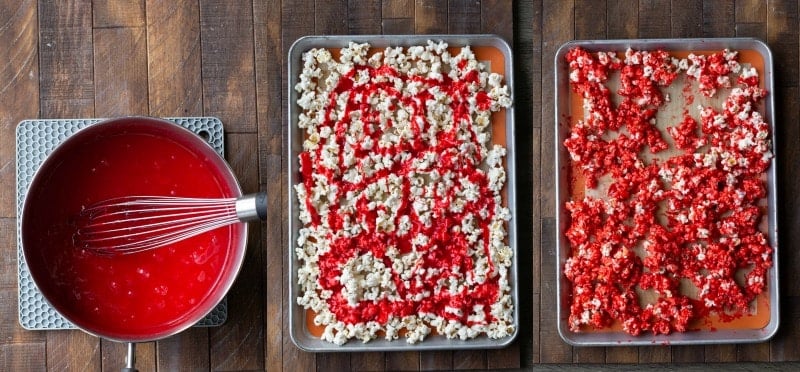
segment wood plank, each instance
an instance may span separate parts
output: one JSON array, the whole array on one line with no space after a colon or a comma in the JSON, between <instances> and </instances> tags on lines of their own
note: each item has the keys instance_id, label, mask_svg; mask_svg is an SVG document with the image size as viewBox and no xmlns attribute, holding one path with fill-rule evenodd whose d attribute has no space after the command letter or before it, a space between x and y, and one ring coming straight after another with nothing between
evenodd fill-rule
<instances>
[{"instance_id":1,"label":"wood plank","mask_svg":"<svg viewBox=\"0 0 800 372\"><path fill-rule=\"evenodd\" d=\"M672 0L670 16L671 20L671 35L675 38L692 38L703 37L702 32L703 16L702 9L703 5L701 0Z\"/></svg>"},{"instance_id":2,"label":"wood plank","mask_svg":"<svg viewBox=\"0 0 800 372\"><path fill-rule=\"evenodd\" d=\"M581 347L573 349L573 363L591 363L600 364L605 363L606 359L606 348L600 347ZM613 349L608 351L613 353Z\"/></svg>"},{"instance_id":3,"label":"wood plank","mask_svg":"<svg viewBox=\"0 0 800 372\"><path fill-rule=\"evenodd\" d=\"M672 346L672 362L677 363L701 363L705 361L705 350L704 346L698 345L689 345L685 346L681 345L681 346Z\"/></svg>"},{"instance_id":4,"label":"wood plank","mask_svg":"<svg viewBox=\"0 0 800 372\"><path fill-rule=\"evenodd\" d=\"M41 116L47 118L92 117L94 101L92 32L91 23L91 2L87 0L70 0L57 3L43 2L39 3L39 56L40 70L39 81Z\"/></svg>"},{"instance_id":5,"label":"wood plank","mask_svg":"<svg viewBox=\"0 0 800 372\"><path fill-rule=\"evenodd\" d=\"M312 371L317 369L314 354L302 352L291 342L289 335L288 311L291 306L296 306L294 302L281 306L283 299L288 298L288 271L283 269L283 262L293 248L287 247L285 236L281 235L286 230L288 217L286 209L286 201L288 197L288 190L284 187L287 164L281 160L296 161L284 159L279 155L269 155L265 177L272 175L272 180L262 178L262 183L267 185L270 208L267 212L279 219L270 221L270 216L266 224L280 226L278 231L268 232L267 251L267 295L269 299L267 310L270 322L281 321L283 327L282 334L276 334L283 345L278 347L282 352L281 369L288 371L299 370ZM281 2L281 30L279 34L281 38L281 49L280 56L284 56L293 42L299 37L314 33L314 16L308 11L316 6L312 0L295 1L291 4ZM283 79L279 85L280 89L287 86L286 64L281 62ZM282 96L281 107L286 107L289 96ZM282 132L282 143L286 143L286 132ZM287 120L285 111L281 117L281 123ZM268 285L272 278L279 286ZM276 257L274 264L269 257ZM274 293L280 287L281 293ZM279 180L274 174L281 175Z\"/></svg>"},{"instance_id":6,"label":"wood plank","mask_svg":"<svg viewBox=\"0 0 800 372\"><path fill-rule=\"evenodd\" d=\"M256 79L256 99L258 128L259 180L260 188L267 191L268 212L266 221L261 228L261 249L263 260L262 275L264 279L264 293L265 303L264 342L265 366L267 370L280 370L283 366L283 354L284 340L290 338L288 334L283 337L284 322L283 311L284 261L284 249L286 242L283 235L286 216L284 185L286 181L282 158L285 128L283 116L284 101L283 96L285 86L282 82L281 69L284 63L273 63L285 57L281 47L281 3L277 1L254 2L253 6Z\"/></svg>"},{"instance_id":7,"label":"wood plank","mask_svg":"<svg viewBox=\"0 0 800 372\"><path fill-rule=\"evenodd\" d=\"M39 114L39 55L37 45L38 30L37 3L33 0L18 1L14 0L1 0L0 8L5 10L0 13L0 47L4 56L4 63L0 65L0 128L0 187L9 192L3 192L0 196L0 218L16 218L16 193L12 191L16 189L15 130L18 122L27 118L36 118ZM16 242L0 247L0 254L10 257L16 257ZM16 266L0 267L16 274Z\"/></svg>"},{"instance_id":8,"label":"wood plank","mask_svg":"<svg viewBox=\"0 0 800 372\"><path fill-rule=\"evenodd\" d=\"M670 17L666 17L665 14L670 14L671 10L671 5L669 0L643 0L639 2L638 23L638 38L669 38L671 31Z\"/></svg>"},{"instance_id":9,"label":"wood plank","mask_svg":"<svg viewBox=\"0 0 800 372\"><path fill-rule=\"evenodd\" d=\"M444 350L442 351L425 351L419 352L419 370L435 371L438 370L453 370L455 358L454 357L455 351ZM485 352L477 351L483 355L483 359L485 360Z\"/></svg>"},{"instance_id":10,"label":"wood plank","mask_svg":"<svg viewBox=\"0 0 800 372\"><path fill-rule=\"evenodd\" d=\"M415 351L402 351L400 352L394 352L386 353L386 369L392 371L415 371L420 369L420 353Z\"/></svg>"},{"instance_id":11,"label":"wood plank","mask_svg":"<svg viewBox=\"0 0 800 372\"><path fill-rule=\"evenodd\" d=\"M661 345L655 345L653 346L643 346L639 347L639 363L670 363L672 360L672 352L670 347Z\"/></svg>"},{"instance_id":12,"label":"wood plank","mask_svg":"<svg viewBox=\"0 0 800 372\"><path fill-rule=\"evenodd\" d=\"M769 343L756 343L754 344L743 344L737 345L737 362L765 362L770 361L770 347Z\"/></svg>"},{"instance_id":13,"label":"wood plank","mask_svg":"<svg viewBox=\"0 0 800 372\"><path fill-rule=\"evenodd\" d=\"M101 354L99 338L96 337L79 330L60 330L47 332L46 351L47 366L49 370L70 371L83 371L87 372L96 371L101 371Z\"/></svg>"},{"instance_id":14,"label":"wood plank","mask_svg":"<svg viewBox=\"0 0 800 372\"><path fill-rule=\"evenodd\" d=\"M514 15L514 8L523 6L518 2L511 2L504 0L484 0L480 2L481 22L480 28L482 33L488 33L498 35L509 43L513 43L515 39L514 34L514 26L515 22Z\"/></svg>"},{"instance_id":15,"label":"wood plank","mask_svg":"<svg viewBox=\"0 0 800 372\"><path fill-rule=\"evenodd\" d=\"M774 80L777 85L783 87L797 87L800 82L800 48L800 39L798 27L800 6L796 1L786 0L782 1L771 1L767 11L767 42L772 50L775 72L775 76L781 77Z\"/></svg>"},{"instance_id":16,"label":"wood plank","mask_svg":"<svg viewBox=\"0 0 800 372\"><path fill-rule=\"evenodd\" d=\"M129 115L148 115L147 93L148 89L147 74L146 37L144 28L125 28L105 28L95 30L93 44L94 48L95 114L99 117L109 117ZM126 55L120 57L120 50Z\"/></svg>"},{"instance_id":17,"label":"wood plank","mask_svg":"<svg viewBox=\"0 0 800 372\"><path fill-rule=\"evenodd\" d=\"M415 21L413 18L394 18L390 19L382 19L381 34L391 35L413 34Z\"/></svg>"},{"instance_id":18,"label":"wood plank","mask_svg":"<svg viewBox=\"0 0 800 372\"><path fill-rule=\"evenodd\" d=\"M776 85L774 95L776 107L788 108L776 113L776 130L774 134L779 178L779 195L781 206L778 210L779 224L778 228L781 253L779 270L783 283L797 283L800 279L800 256L800 250L785 247L797 247L800 240L800 230L792 227L800 223L800 185L793 181L800 177L797 165L800 158L800 128L797 124L800 116L797 110L787 109L792 107L796 108L800 99L798 92L798 84L800 80L800 33L797 27L799 6L796 2L785 1L771 3L767 17L767 40L772 50ZM780 289L782 296L800 296L800 288L795 285L783 285ZM779 125L783 123L792 123L795 125Z\"/></svg>"},{"instance_id":19,"label":"wood plank","mask_svg":"<svg viewBox=\"0 0 800 372\"><path fill-rule=\"evenodd\" d=\"M555 134L554 115L555 96L552 87L554 79L554 69L544 66L552 66L557 49L564 43L575 38L571 27L564 27L565 24L574 24L574 5L570 1L557 3L544 2L543 11L543 21L542 34L543 34L541 59L542 67L541 89L542 135L541 160L541 176L540 180L542 193L541 205L543 218L555 218L554 151L554 138ZM543 298L544 303L549 301Z\"/></svg>"},{"instance_id":20,"label":"wood plank","mask_svg":"<svg viewBox=\"0 0 800 372\"><path fill-rule=\"evenodd\" d=\"M264 304L263 273L262 269L263 265L260 232L261 223L251 223L249 227L248 242L244 263L233 286L227 295L228 307L228 319L222 326L209 328L210 354L210 365L213 370L265 370L264 343L264 322L263 314ZM258 176L258 157L252 155L258 152L257 136L246 133L228 133L225 157L235 174L245 194L258 192L259 187Z\"/></svg>"},{"instance_id":21,"label":"wood plank","mask_svg":"<svg viewBox=\"0 0 800 372\"><path fill-rule=\"evenodd\" d=\"M419 369L425 371L449 370L453 370L454 356L452 351L424 351L419 353Z\"/></svg>"},{"instance_id":22,"label":"wood plank","mask_svg":"<svg viewBox=\"0 0 800 372\"><path fill-rule=\"evenodd\" d=\"M638 347L626 346L621 347L610 347L606 348L606 358L605 363L622 364L634 364L638 362L639 358Z\"/></svg>"},{"instance_id":23,"label":"wood plank","mask_svg":"<svg viewBox=\"0 0 800 372\"><path fill-rule=\"evenodd\" d=\"M386 35L391 35L414 34L414 0L383 0L381 3L381 32Z\"/></svg>"},{"instance_id":24,"label":"wood plank","mask_svg":"<svg viewBox=\"0 0 800 372\"><path fill-rule=\"evenodd\" d=\"M330 1L317 1L314 14L315 16L315 34L324 35L344 35L348 33L348 0L332 0Z\"/></svg>"},{"instance_id":25,"label":"wood plank","mask_svg":"<svg viewBox=\"0 0 800 372\"><path fill-rule=\"evenodd\" d=\"M734 5L735 17L735 21L737 24L742 23L762 23L766 21L767 4L767 0L736 0Z\"/></svg>"},{"instance_id":26,"label":"wood plank","mask_svg":"<svg viewBox=\"0 0 800 372\"><path fill-rule=\"evenodd\" d=\"M317 353L316 356L318 371L324 372L325 371L347 371L351 370L350 357L351 353Z\"/></svg>"},{"instance_id":27,"label":"wood plank","mask_svg":"<svg viewBox=\"0 0 800 372\"><path fill-rule=\"evenodd\" d=\"M381 352L365 352L361 353L351 353L351 365L352 371L381 371L385 370L385 353Z\"/></svg>"},{"instance_id":28,"label":"wood plank","mask_svg":"<svg viewBox=\"0 0 800 372\"><path fill-rule=\"evenodd\" d=\"M166 371L187 370L209 370L209 343L208 328L200 327L192 327L176 335L158 341L156 347L157 365L157 369Z\"/></svg>"},{"instance_id":29,"label":"wood plank","mask_svg":"<svg viewBox=\"0 0 800 372\"><path fill-rule=\"evenodd\" d=\"M448 18L447 9L448 0L415 0L415 34L426 34L447 33Z\"/></svg>"},{"instance_id":30,"label":"wood plank","mask_svg":"<svg viewBox=\"0 0 800 372\"><path fill-rule=\"evenodd\" d=\"M520 308L520 314L530 314L520 319L520 331L523 336L528 328L531 332L529 337L520 337L521 349L523 365L528 365L528 361L537 363L541 362L541 355L539 347L541 343L540 331L541 331L540 312L541 304L542 276L554 276L558 276L552 271L547 275L548 270L557 270L554 266L548 268L543 265L542 258L542 226L540 198L541 192L541 185L536 181L539 175L540 163L541 158L536 150L532 150L527 158L530 159L531 166L529 170L531 174L527 177L528 182L533 186L528 189L533 190L530 202L530 220L528 224L522 224L518 226L530 226L531 233L527 244L521 244L520 254L518 264L530 263L530 268L540 268L531 270L531 279L523 282L530 288L530 301L523 301ZM530 144L532 149L541 149L541 128L533 127ZM520 286L520 293L527 293L522 291L527 287ZM526 230L518 228L518 232ZM522 296L523 300L529 297ZM526 241L520 236L522 242Z\"/></svg>"},{"instance_id":31,"label":"wood plank","mask_svg":"<svg viewBox=\"0 0 800 372\"><path fill-rule=\"evenodd\" d=\"M382 0L381 16L384 20L389 19L395 19L400 18L413 19L415 12L415 0Z\"/></svg>"},{"instance_id":32,"label":"wood plank","mask_svg":"<svg viewBox=\"0 0 800 372\"><path fill-rule=\"evenodd\" d=\"M46 349L44 343L11 343L13 344L0 343L0 370L5 371L45 371L47 367L45 355L46 355Z\"/></svg>"},{"instance_id":33,"label":"wood plank","mask_svg":"<svg viewBox=\"0 0 800 372\"><path fill-rule=\"evenodd\" d=\"M568 363L573 362L573 348L564 342L558 334L557 325L559 320L557 316L557 310L555 306L557 293L556 288L556 276L542 275L541 284L541 301L539 309L540 317L540 350L542 363ZM553 268L557 267L556 257L555 236L557 229L554 217L543 217L541 222L542 268Z\"/></svg>"},{"instance_id":34,"label":"wood plank","mask_svg":"<svg viewBox=\"0 0 800 372\"><path fill-rule=\"evenodd\" d=\"M447 32L451 34L465 34L482 33L481 24L482 19L481 14L482 4L473 0L449 0L447 7ZM502 7L498 7L498 13L501 13Z\"/></svg>"},{"instance_id":35,"label":"wood plank","mask_svg":"<svg viewBox=\"0 0 800 372\"><path fill-rule=\"evenodd\" d=\"M703 18L703 35L707 37L715 36L716 37L729 37L735 34L735 19L734 2L726 0L709 0L703 2L702 16Z\"/></svg>"},{"instance_id":36,"label":"wood plank","mask_svg":"<svg viewBox=\"0 0 800 372\"><path fill-rule=\"evenodd\" d=\"M487 368L487 350L457 350L452 352L452 370L481 370Z\"/></svg>"},{"instance_id":37,"label":"wood plank","mask_svg":"<svg viewBox=\"0 0 800 372\"><path fill-rule=\"evenodd\" d=\"M766 22L762 23L737 23L735 26L735 37L751 37L756 38L760 40L767 40L767 31Z\"/></svg>"},{"instance_id":38,"label":"wood plank","mask_svg":"<svg viewBox=\"0 0 800 372\"><path fill-rule=\"evenodd\" d=\"M771 357L773 361L800 361L800 297L794 296L782 298L782 320L787 320L781 322L781 327L778 334L770 343L770 349Z\"/></svg>"},{"instance_id":39,"label":"wood plank","mask_svg":"<svg viewBox=\"0 0 800 372\"><path fill-rule=\"evenodd\" d=\"M608 38L615 39L636 38L638 35L638 22L639 2L636 0L624 0L616 1L617 0L608 2L606 11L608 20L613 20L607 24L608 29L607 34Z\"/></svg>"},{"instance_id":40,"label":"wood plank","mask_svg":"<svg viewBox=\"0 0 800 372\"><path fill-rule=\"evenodd\" d=\"M128 27L141 27L145 26L145 0L111 0L97 1L93 0L92 12L93 18L93 23L95 28Z\"/></svg>"},{"instance_id":41,"label":"wood plank","mask_svg":"<svg viewBox=\"0 0 800 372\"><path fill-rule=\"evenodd\" d=\"M46 335L44 331L30 331L21 327L18 318L18 289L15 284L12 286L0 286L0 334L4 336L0 340L0 345L7 344L16 344L20 343L29 344L39 343L45 345ZM12 272L16 283L16 267L7 271ZM12 221L14 220L2 218L0 221ZM15 252L14 257L17 257Z\"/></svg>"},{"instance_id":42,"label":"wood plank","mask_svg":"<svg viewBox=\"0 0 800 372\"><path fill-rule=\"evenodd\" d=\"M147 0L147 10L146 24L149 86L148 97L150 115L155 116L201 116L203 111L200 47L199 7L197 1L185 0Z\"/></svg>"},{"instance_id":43,"label":"wood plank","mask_svg":"<svg viewBox=\"0 0 800 372\"><path fill-rule=\"evenodd\" d=\"M540 167L539 182L540 186L541 248L541 268L557 268L556 256L555 235L558 229L555 223L554 162L554 104L555 98L553 93L554 69L543 67L552 65L557 48L565 42L574 38L574 29L563 25L574 25L574 4L570 2L543 2L542 9L541 96L541 126ZM539 350L541 363L555 363L572 362L572 347L562 341L557 330L557 309L552 305L556 303L556 276L542 274L540 278L539 335Z\"/></svg>"},{"instance_id":44,"label":"wood plank","mask_svg":"<svg viewBox=\"0 0 800 372\"><path fill-rule=\"evenodd\" d=\"M223 0L200 0L200 20L203 93L204 114L218 117L225 123L227 132L256 132L255 107L255 88L253 26L252 3L246 0L227 1Z\"/></svg>"},{"instance_id":45,"label":"wood plank","mask_svg":"<svg viewBox=\"0 0 800 372\"><path fill-rule=\"evenodd\" d=\"M603 0L598 1L594 0L575 0L575 39L581 40L600 39L606 38L607 31L608 27L607 16L606 12L600 11L607 8L607 1ZM617 22L617 19L611 19L612 23Z\"/></svg>"},{"instance_id":46,"label":"wood plank","mask_svg":"<svg viewBox=\"0 0 800 372\"><path fill-rule=\"evenodd\" d=\"M9 344L45 344L45 332L39 331L30 331L23 329L20 325L18 318L17 254L16 249L16 218L0 218L0 250L4 252L0 258L0 336L1 334L0 345ZM4 358L5 352L13 349L8 349L0 353L0 361Z\"/></svg>"},{"instance_id":47,"label":"wood plank","mask_svg":"<svg viewBox=\"0 0 800 372\"><path fill-rule=\"evenodd\" d=\"M379 34L382 28L381 21L381 11L382 5L380 0L362 0L360 1L350 0L347 5L348 14L347 15L349 34L357 35L368 34Z\"/></svg>"},{"instance_id":48,"label":"wood plank","mask_svg":"<svg viewBox=\"0 0 800 372\"><path fill-rule=\"evenodd\" d=\"M736 345L727 344L725 345L709 345L705 346L704 355L706 363L711 363L736 362Z\"/></svg>"}]
</instances>

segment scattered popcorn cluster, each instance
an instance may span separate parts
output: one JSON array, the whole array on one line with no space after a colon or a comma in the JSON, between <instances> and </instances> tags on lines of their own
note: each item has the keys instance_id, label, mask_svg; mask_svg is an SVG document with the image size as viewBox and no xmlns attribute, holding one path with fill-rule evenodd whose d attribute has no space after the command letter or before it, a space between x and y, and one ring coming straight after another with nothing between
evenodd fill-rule
<instances>
[{"instance_id":1,"label":"scattered popcorn cluster","mask_svg":"<svg viewBox=\"0 0 800 372\"><path fill-rule=\"evenodd\" d=\"M633 336L648 331L659 335L690 330L692 321L714 314L725 322L748 314L751 302L766 289L766 275L772 264L772 248L759 228L763 215L761 201L766 197L765 173L772 159L768 125L756 108L767 92L760 87L757 69L740 65L735 50L678 59L666 52L627 50L622 59L614 52L591 53L578 47L568 52L571 91L583 97L585 117L573 125L565 146L589 189L597 187L600 177L611 177L606 198L586 196L566 203L572 221L566 233L572 250L563 270L572 287L569 326L575 332L585 327L606 328L617 322ZM721 107L699 106L699 122L685 111L681 121L665 129L678 154L662 161L648 161L641 155L647 146L651 153L660 153L670 147L655 122L657 112L670 98L661 92L681 74L698 86L698 91L707 98L726 91ZM620 90L612 93L607 84L611 74L619 74ZM698 293L684 293L681 281L689 281ZM654 300L642 300L641 293L648 293ZM612 94L618 94L620 103L612 102ZM694 100L684 97L688 105Z\"/></svg>"},{"instance_id":2,"label":"scattered popcorn cluster","mask_svg":"<svg viewBox=\"0 0 800 372\"><path fill-rule=\"evenodd\" d=\"M295 185L302 223L296 248L300 294L296 303L316 313L314 323L325 328L321 339L340 345L353 338L367 342L379 336L391 341L403 336L409 344L422 341L431 333L464 340L483 335L493 338L506 337L514 333L513 308L508 274L513 252L506 242L506 225L511 213L503 204L501 191L506 180L503 160L507 151L491 142L491 113L511 105L510 93L501 75L488 72L467 45L452 54L446 43L429 41L425 46L391 47L376 52L367 44L352 43L337 51L319 48L303 53L303 69L295 88L301 110L297 121L305 139L299 158L302 182Z\"/></svg>"}]
</instances>

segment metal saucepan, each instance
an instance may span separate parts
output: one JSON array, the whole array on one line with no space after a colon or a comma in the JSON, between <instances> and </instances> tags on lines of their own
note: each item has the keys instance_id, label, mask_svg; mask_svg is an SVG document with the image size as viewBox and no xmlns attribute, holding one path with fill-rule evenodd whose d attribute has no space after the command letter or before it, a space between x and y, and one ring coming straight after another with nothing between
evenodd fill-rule
<instances>
[{"instance_id":1,"label":"metal saucepan","mask_svg":"<svg viewBox=\"0 0 800 372\"><path fill-rule=\"evenodd\" d=\"M104 199L135 194L148 194L202 197L240 197L242 193L235 176L225 160L205 141L193 132L171 122L147 117L125 117L105 121L83 128L56 147L35 173L24 201L21 219L21 238L24 257L35 284L54 309L83 331L110 340L129 343L127 368L133 369L133 343L157 340L179 333L201 320L221 301L232 285L242 264L246 250L247 228L246 223L233 224L168 247L136 254L119 256L103 256L75 247L72 242L77 216L83 207Z\"/></svg>"}]
</instances>

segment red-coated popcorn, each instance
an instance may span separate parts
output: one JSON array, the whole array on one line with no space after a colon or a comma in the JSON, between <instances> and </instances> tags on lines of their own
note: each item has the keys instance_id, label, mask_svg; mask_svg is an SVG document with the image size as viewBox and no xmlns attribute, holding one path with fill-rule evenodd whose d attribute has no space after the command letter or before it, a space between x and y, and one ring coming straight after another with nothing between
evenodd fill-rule
<instances>
[{"instance_id":1,"label":"red-coated popcorn","mask_svg":"<svg viewBox=\"0 0 800 372\"><path fill-rule=\"evenodd\" d=\"M569 325L574 332L586 327L604 328L616 323L633 336L647 331L656 334L688 331L690 322L714 314L725 322L748 313L751 301L766 289L766 274L772 263L772 249L759 227L764 213L759 203L766 195L764 176L772 158L769 127L756 108L767 92L759 87L758 73L755 68L739 65L737 52L729 51L678 59L666 52L627 50L623 59L612 52L591 53L578 47L567 53L571 92L582 97L584 114L573 125L564 145L589 190L597 187L601 179L609 179L606 193L569 201L565 207L572 220L566 232L571 250L563 270L571 286ZM663 131L657 127L656 115L670 99L664 92L682 74L708 98L725 91L721 107L697 107L698 118L692 117L687 108L678 122L668 123ZM619 76L617 90L612 92L607 83L612 76ZM697 289L695 294L685 290L687 282Z\"/></svg>"}]
</instances>

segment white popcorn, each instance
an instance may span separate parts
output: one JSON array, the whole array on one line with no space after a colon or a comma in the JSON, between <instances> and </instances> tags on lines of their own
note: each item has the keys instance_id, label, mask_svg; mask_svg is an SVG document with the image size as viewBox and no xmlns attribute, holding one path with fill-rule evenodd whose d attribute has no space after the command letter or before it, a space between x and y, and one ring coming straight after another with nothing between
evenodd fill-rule
<instances>
[{"instance_id":1,"label":"white popcorn","mask_svg":"<svg viewBox=\"0 0 800 372\"><path fill-rule=\"evenodd\" d=\"M511 94L501 75L486 70L469 47L464 47L455 55L451 55L445 42L428 41L425 46L391 47L376 52L367 44L352 43L340 50L338 60L327 49L312 49L303 55L303 69L294 88L298 95L298 127L304 130L303 150L312 161L312 169L301 172L306 179L293 186L298 199L300 228L294 251L298 261L297 281L300 291L296 304L315 311L314 324L325 328L320 338L340 346L353 338L367 343L383 331L387 340L399 339L402 332L407 343L422 342L433 330L447 338L469 339L484 334L491 338L507 337L514 332L513 307L507 275L514 253L506 243L506 222L512 217L501 196L506 180L504 161L506 149L492 144L491 112L512 106ZM491 304L464 305L452 302L435 311L406 314L391 313L355 321L344 319L332 304L357 311L367 305L407 301L418 303L437 295L463 296L486 282L497 283L498 301ZM440 267L431 262L432 253L447 249L450 237L468 242L465 258L472 261L470 271L461 263ZM443 84L450 79L463 81L463 90L455 93L434 83ZM456 221L443 229L446 239L433 233L443 222ZM453 106L464 103L463 113L456 115ZM327 271L335 260L336 275Z\"/></svg>"}]
</instances>

